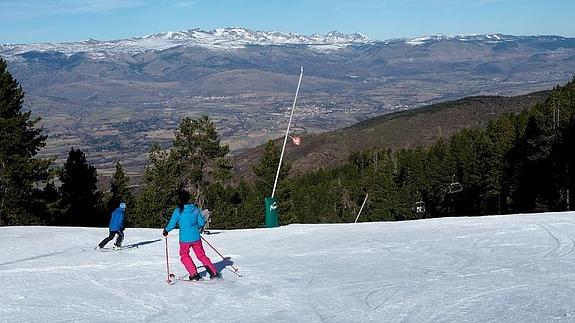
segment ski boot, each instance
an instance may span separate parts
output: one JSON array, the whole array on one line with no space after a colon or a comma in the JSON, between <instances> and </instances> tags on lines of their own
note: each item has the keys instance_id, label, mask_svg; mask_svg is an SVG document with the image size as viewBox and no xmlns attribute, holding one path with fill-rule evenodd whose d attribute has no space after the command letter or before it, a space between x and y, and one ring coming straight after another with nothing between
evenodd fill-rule
<instances>
[{"instance_id":1,"label":"ski boot","mask_svg":"<svg viewBox=\"0 0 575 323\"><path fill-rule=\"evenodd\" d=\"M197 272L196 274L192 276L190 274L189 279L191 281L198 281L202 278L201 277Z\"/></svg>"},{"instance_id":2,"label":"ski boot","mask_svg":"<svg viewBox=\"0 0 575 323\"><path fill-rule=\"evenodd\" d=\"M210 279L220 279L222 278L220 273L215 273L208 267L206 267L206 269L210 276Z\"/></svg>"}]
</instances>

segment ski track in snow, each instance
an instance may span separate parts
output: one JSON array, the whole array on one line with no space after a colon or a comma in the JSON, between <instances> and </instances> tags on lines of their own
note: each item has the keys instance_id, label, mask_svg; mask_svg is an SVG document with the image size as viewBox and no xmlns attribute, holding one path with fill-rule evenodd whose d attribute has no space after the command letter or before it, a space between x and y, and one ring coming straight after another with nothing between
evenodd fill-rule
<instances>
[{"instance_id":1,"label":"ski track in snow","mask_svg":"<svg viewBox=\"0 0 575 323\"><path fill-rule=\"evenodd\" d=\"M449 218L390 223L370 223L327 225L293 225L271 229L221 231L205 236L227 259L222 259L205 243L204 248L225 279L221 282L166 284L165 248L159 229L126 229L126 244L138 247L116 252L100 252L91 249L108 234L104 228L0 227L0 322L243 322L575 322L575 212L463 218ZM185 275L185 270L179 261L177 233L169 236L171 272L179 276ZM243 277L235 276L231 264L238 268ZM199 268L200 274L205 275L205 268Z\"/></svg>"}]
</instances>

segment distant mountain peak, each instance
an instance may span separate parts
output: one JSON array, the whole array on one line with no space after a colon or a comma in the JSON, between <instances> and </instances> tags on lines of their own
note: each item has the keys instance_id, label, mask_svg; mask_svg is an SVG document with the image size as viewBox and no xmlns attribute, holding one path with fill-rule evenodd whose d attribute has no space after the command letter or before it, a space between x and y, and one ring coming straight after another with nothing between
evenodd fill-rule
<instances>
[{"instance_id":1,"label":"distant mountain peak","mask_svg":"<svg viewBox=\"0 0 575 323\"><path fill-rule=\"evenodd\" d=\"M413 45L420 45L429 43L434 42L447 40L468 41L496 42L501 42L511 40L513 40L515 36L509 36L502 34L496 33L498 34L469 34L447 35L435 34L405 39L405 43Z\"/></svg>"},{"instance_id":2,"label":"distant mountain peak","mask_svg":"<svg viewBox=\"0 0 575 323\"><path fill-rule=\"evenodd\" d=\"M197 28L184 31L158 33L132 39L153 39L176 40L195 42L199 44L222 44L227 43L233 47L250 44L261 45L305 44L306 45L328 45L341 44L364 43L374 41L366 36L359 33L347 34L336 31L331 31L324 35L317 34L309 35L304 35L290 32L266 31L256 31L244 28L236 27L222 28L206 31Z\"/></svg>"},{"instance_id":3,"label":"distant mountain peak","mask_svg":"<svg viewBox=\"0 0 575 323\"><path fill-rule=\"evenodd\" d=\"M517 36L498 33L494 33L492 34L465 34L447 35L435 34L411 38L407 38L399 40L411 45L421 45L441 41L456 41L469 42L494 43L501 43L529 39L550 40L554 41L559 40L563 40L566 38L559 36Z\"/></svg>"},{"instance_id":4,"label":"distant mountain peak","mask_svg":"<svg viewBox=\"0 0 575 323\"><path fill-rule=\"evenodd\" d=\"M83 54L94 59L103 59L126 54L131 55L151 50L159 51L180 46L189 47L203 47L216 50L227 50L243 48L252 45L266 46L271 45L283 46L302 45L317 51L328 51L346 47L353 44L375 42L364 35L358 33L348 34L332 31L324 35L317 34L307 35L274 31L258 31L237 27L232 27L205 31L198 28L179 31L173 31L163 32L125 39L113 40L99 40L91 39L75 42L32 44L0 44L0 54L7 59L16 60L22 60L21 54L28 52L59 52L66 55Z\"/></svg>"}]
</instances>

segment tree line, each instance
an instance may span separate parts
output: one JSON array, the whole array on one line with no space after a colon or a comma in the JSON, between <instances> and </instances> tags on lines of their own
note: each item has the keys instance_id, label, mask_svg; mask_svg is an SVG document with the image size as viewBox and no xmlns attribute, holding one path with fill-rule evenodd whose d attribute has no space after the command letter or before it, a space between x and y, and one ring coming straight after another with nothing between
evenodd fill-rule
<instances>
[{"instance_id":1,"label":"tree line","mask_svg":"<svg viewBox=\"0 0 575 323\"><path fill-rule=\"evenodd\" d=\"M545 103L526 108L519 114L505 114L489 123L485 129L465 129L428 147L393 150L382 148L350 152L347 163L339 167L314 171L300 176L288 177L290 164L282 165L277 191L279 206L280 224L303 223L336 223L353 222L365 201L359 221L393 221L448 216L473 216L499 214L572 210L575 185L575 159L572 149L575 139L575 77L571 82L554 88ZM84 152L72 147L64 166L54 167L53 159L37 157L47 138L37 126L39 119L22 110L24 92L7 70L6 62L0 59L0 225L47 225L106 226L111 211L122 201L128 203L127 220L130 227L162 227L176 204L176 191L188 189L199 206L212 210L212 227L226 229L262 227L264 223L264 198L271 193L281 151L272 141L268 141L258 164L254 167L255 181L233 181L233 169L228 158L229 147L221 144L217 128L207 115L196 119L184 118L175 133L172 148L164 150L155 144L149 153L141 190L135 194L129 187L129 179L118 161L109 190L98 191L96 169L87 162Z\"/></svg>"}]
</instances>

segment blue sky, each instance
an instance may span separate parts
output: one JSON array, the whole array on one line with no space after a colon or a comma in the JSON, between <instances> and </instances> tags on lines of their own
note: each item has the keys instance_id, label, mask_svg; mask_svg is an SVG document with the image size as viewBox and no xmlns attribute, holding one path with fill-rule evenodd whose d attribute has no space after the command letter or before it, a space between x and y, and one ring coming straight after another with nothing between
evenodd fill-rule
<instances>
[{"instance_id":1,"label":"blue sky","mask_svg":"<svg viewBox=\"0 0 575 323\"><path fill-rule=\"evenodd\" d=\"M322 0L101 0L0 0L0 43L26 43L76 41L91 38L102 40L141 36L152 33L200 28L206 30L228 27L243 27L256 30L270 30L307 34L328 32L332 30L349 33L359 32L378 40L436 34L500 33L519 35L549 34L573 37L575 33L575 23L573 19L575 0L348 0L344 1Z\"/></svg>"}]
</instances>

